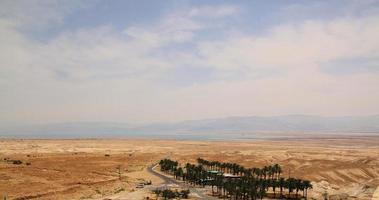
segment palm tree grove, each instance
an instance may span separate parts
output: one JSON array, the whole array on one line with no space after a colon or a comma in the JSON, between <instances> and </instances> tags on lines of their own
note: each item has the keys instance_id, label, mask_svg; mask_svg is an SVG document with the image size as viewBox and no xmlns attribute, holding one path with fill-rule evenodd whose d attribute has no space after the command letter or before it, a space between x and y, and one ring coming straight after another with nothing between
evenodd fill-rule
<instances>
[{"instance_id":1,"label":"palm tree grove","mask_svg":"<svg viewBox=\"0 0 379 200\"><path fill-rule=\"evenodd\" d=\"M245 168L245 167L235 163L227 163L216 161L211 161L200 158L197 159L197 164L186 163L184 166L180 166L178 162L168 159L164 159L160 160L159 164L161 171L173 175L175 179L179 179L190 185L204 187L209 185L212 189L212 195L221 198L225 198L247 200L251 199L253 200L266 198L277 199L307 199L307 191L313 187L309 180L305 180L293 178L285 178L281 177L282 169L279 164L269 165L262 168Z\"/></svg>"}]
</instances>

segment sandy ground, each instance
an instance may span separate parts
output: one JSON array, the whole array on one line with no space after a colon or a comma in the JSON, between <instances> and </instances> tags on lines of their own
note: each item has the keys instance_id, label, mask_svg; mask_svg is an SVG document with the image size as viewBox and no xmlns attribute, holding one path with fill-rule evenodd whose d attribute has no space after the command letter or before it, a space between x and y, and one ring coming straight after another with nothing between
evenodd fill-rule
<instances>
[{"instance_id":1,"label":"sandy ground","mask_svg":"<svg viewBox=\"0 0 379 200\"><path fill-rule=\"evenodd\" d=\"M150 197L152 198L156 196L152 194L151 195L151 190L155 189L155 188L160 186L163 182L164 181L155 176L151 176L151 174L147 172L146 167L144 170L127 173L125 175L132 179L137 180L137 182L150 181L152 182L152 185L146 186L143 188L136 188L132 186L132 187L127 190L119 192L115 194L110 194L99 197L94 197L84 198L82 199L95 200L102 200L106 198L106 199L113 200L134 200L143 199L143 197Z\"/></svg>"},{"instance_id":2,"label":"sandy ground","mask_svg":"<svg viewBox=\"0 0 379 200\"><path fill-rule=\"evenodd\" d=\"M378 186L373 195L372 200L379 200L379 186Z\"/></svg>"},{"instance_id":3,"label":"sandy ground","mask_svg":"<svg viewBox=\"0 0 379 200\"><path fill-rule=\"evenodd\" d=\"M237 162L247 167L260 166L275 163L282 164L284 172L283 176L287 176L310 179L313 183L315 188L308 194L317 199L321 198L322 193L327 193L333 199L373 199L378 198L379 174L379 137L362 137L358 138L283 140L218 141L214 142L204 141L146 140L141 139L83 140L0 140L0 197L6 195L10 199L104 199L117 195L124 196L133 195L129 199L138 199L150 195L149 189L135 189L136 184L145 180L152 180L154 185L159 185L160 179L151 175L143 169L162 158L168 157L178 160L182 163L195 161L197 157L220 161ZM24 164L16 165L3 159L14 160L21 160ZM26 165L27 161L31 165Z\"/></svg>"}]
</instances>

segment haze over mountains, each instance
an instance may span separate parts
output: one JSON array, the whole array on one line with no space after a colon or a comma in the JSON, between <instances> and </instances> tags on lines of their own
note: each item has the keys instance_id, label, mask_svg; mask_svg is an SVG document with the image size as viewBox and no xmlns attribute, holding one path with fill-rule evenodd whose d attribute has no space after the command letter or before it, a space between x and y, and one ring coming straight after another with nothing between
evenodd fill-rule
<instances>
[{"instance_id":1,"label":"haze over mountains","mask_svg":"<svg viewBox=\"0 0 379 200\"><path fill-rule=\"evenodd\" d=\"M186 121L175 123L160 123L136 126L131 124L123 123L110 123L88 122L68 123L4 127L0 127L0 136L5 137L24 137L28 138L32 137L45 138L85 138L92 137L96 138L119 137L182 137L190 139L194 139L198 138L202 139L213 138L232 138L242 134L246 137L277 137L285 133L306 133L341 134L366 134L370 135L379 133L379 115L354 117L326 117L306 115L287 115L285 116L259 117L260 116L240 117L234 117L211 119Z\"/></svg>"}]
</instances>

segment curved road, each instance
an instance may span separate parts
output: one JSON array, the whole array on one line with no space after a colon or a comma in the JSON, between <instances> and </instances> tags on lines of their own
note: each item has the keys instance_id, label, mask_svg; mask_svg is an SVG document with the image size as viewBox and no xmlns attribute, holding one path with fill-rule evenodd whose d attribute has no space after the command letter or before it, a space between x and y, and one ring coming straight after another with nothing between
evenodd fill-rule
<instances>
[{"instance_id":1,"label":"curved road","mask_svg":"<svg viewBox=\"0 0 379 200\"><path fill-rule=\"evenodd\" d=\"M180 183L176 180L173 179L154 170L154 168L158 166L158 164L150 166L147 169L148 172L160 178L164 181L164 184L175 184L179 185Z\"/></svg>"},{"instance_id":2,"label":"curved road","mask_svg":"<svg viewBox=\"0 0 379 200\"><path fill-rule=\"evenodd\" d=\"M205 189L202 189L191 186L182 182L180 182L172 178L160 173L154 170L156 169L153 169L159 165L157 164L155 165L153 165L147 168L147 171L153 175L154 175L164 180L164 184L166 185L171 184L175 184L184 188L189 188L190 192L196 196L197 196L198 199L205 200L212 199L214 200L219 199L205 194Z\"/></svg>"}]
</instances>

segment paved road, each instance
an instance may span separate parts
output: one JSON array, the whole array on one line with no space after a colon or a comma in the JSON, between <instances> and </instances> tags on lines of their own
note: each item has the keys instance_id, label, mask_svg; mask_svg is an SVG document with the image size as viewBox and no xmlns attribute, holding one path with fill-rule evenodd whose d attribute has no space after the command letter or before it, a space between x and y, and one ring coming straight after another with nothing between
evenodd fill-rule
<instances>
[{"instance_id":1,"label":"paved road","mask_svg":"<svg viewBox=\"0 0 379 200\"><path fill-rule=\"evenodd\" d=\"M152 165L154 166L149 166L147 169L148 172L160 178L164 181L164 184L178 184L179 186L179 182L169 177L157 172L156 170L155 172L155 168L159 165Z\"/></svg>"},{"instance_id":2,"label":"paved road","mask_svg":"<svg viewBox=\"0 0 379 200\"><path fill-rule=\"evenodd\" d=\"M189 189L192 195L193 193L195 197L196 195L198 199L203 200L217 200L218 198L210 196L205 194L205 189L197 188L176 180L170 177L160 173L155 170L155 168L159 165L155 165L147 168L148 172L164 180L164 184L166 185L171 184L175 184L181 187L185 188L189 188Z\"/></svg>"}]
</instances>

